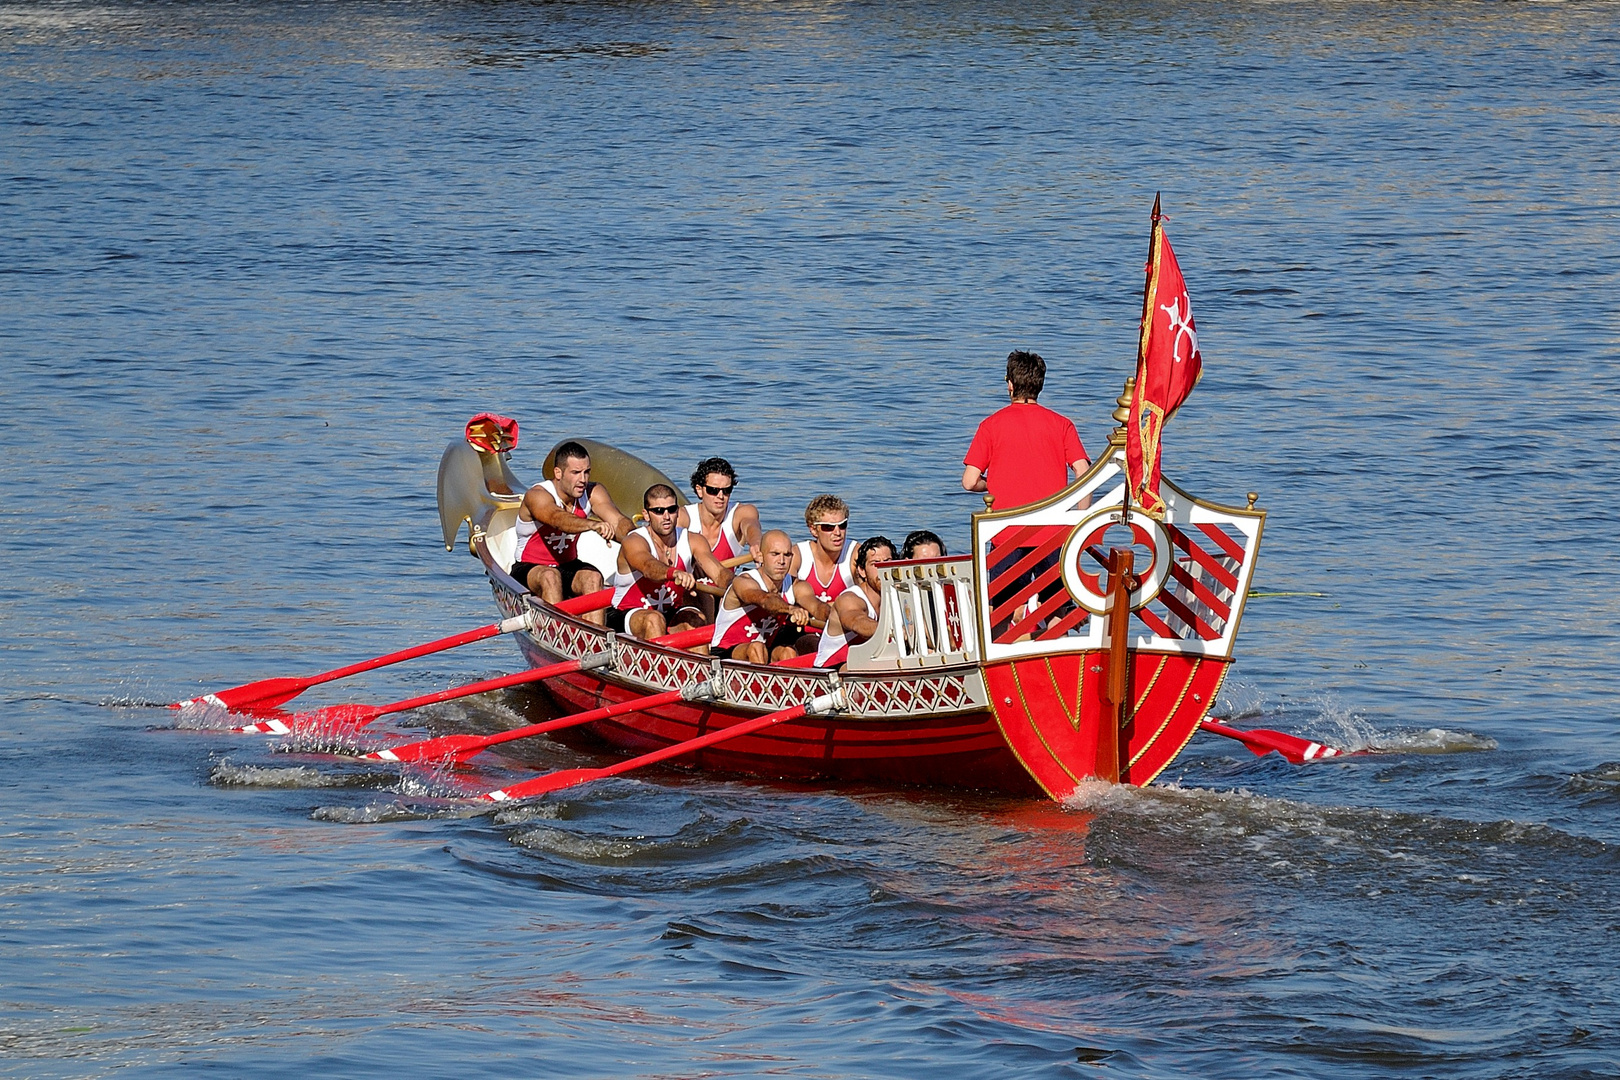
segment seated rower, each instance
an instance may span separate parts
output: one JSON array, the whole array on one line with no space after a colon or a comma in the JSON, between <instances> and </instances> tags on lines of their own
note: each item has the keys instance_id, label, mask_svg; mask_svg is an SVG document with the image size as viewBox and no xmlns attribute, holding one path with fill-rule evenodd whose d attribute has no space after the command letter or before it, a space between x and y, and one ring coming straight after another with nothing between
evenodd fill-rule
<instances>
[{"instance_id":1,"label":"seated rower","mask_svg":"<svg viewBox=\"0 0 1620 1080\"><path fill-rule=\"evenodd\" d=\"M691 476L691 488L697 499L696 509L682 506L678 525L702 534L717 561L725 561L746 553L758 559L762 529L757 509L753 504L732 502L732 494L737 482L735 471L725 458L711 457L698 463Z\"/></svg>"},{"instance_id":2,"label":"seated rower","mask_svg":"<svg viewBox=\"0 0 1620 1080\"><path fill-rule=\"evenodd\" d=\"M893 542L880 535L869 538L859 546L855 561L857 576L856 586L841 593L834 602L818 647L814 666L820 668L841 667L847 662L850 646L868 640L877 630L882 594L877 564L894 560Z\"/></svg>"},{"instance_id":3,"label":"seated rower","mask_svg":"<svg viewBox=\"0 0 1620 1080\"><path fill-rule=\"evenodd\" d=\"M552 478L530 487L519 510L516 530L519 554L510 571L512 577L550 604L603 589L602 572L577 556L578 535L593 530L609 543L630 533L631 521L619 511L604 486L590 481L591 462L588 451L577 442L566 441L557 448ZM599 610L581 616L601 626L605 621L604 611Z\"/></svg>"},{"instance_id":4,"label":"seated rower","mask_svg":"<svg viewBox=\"0 0 1620 1080\"><path fill-rule=\"evenodd\" d=\"M788 571L794 547L787 533L773 529L762 536L759 566L736 575L718 605L711 644L719 656L759 664L789 659L798 654L793 644L812 617L825 617L826 606L816 599L804 581L796 581Z\"/></svg>"},{"instance_id":5,"label":"seated rower","mask_svg":"<svg viewBox=\"0 0 1620 1080\"><path fill-rule=\"evenodd\" d=\"M674 630L686 630L703 624L706 620L694 602L695 572L700 570L721 585L729 584L731 574L715 560L703 535L676 525L679 506L674 488L660 482L647 488L642 499L647 523L626 536L619 554L613 604L607 614L608 627L646 641Z\"/></svg>"},{"instance_id":6,"label":"seated rower","mask_svg":"<svg viewBox=\"0 0 1620 1080\"><path fill-rule=\"evenodd\" d=\"M855 546L847 537L849 510L847 504L834 495L824 494L814 497L805 509L805 521L811 532L811 540L800 542L795 548L789 574L808 582L815 597L824 603L830 603L846 590L854 586L856 577L853 565Z\"/></svg>"},{"instance_id":7,"label":"seated rower","mask_svg":"<svg viewBox=\"0 0 1620 1080\"><path fill-rule=\"evenodd\" d=\"M947 554L945 546L941 538L931 530L915 530L905 537L899 558L905 560L943 557Z\"/></svg>"}]
</instances>

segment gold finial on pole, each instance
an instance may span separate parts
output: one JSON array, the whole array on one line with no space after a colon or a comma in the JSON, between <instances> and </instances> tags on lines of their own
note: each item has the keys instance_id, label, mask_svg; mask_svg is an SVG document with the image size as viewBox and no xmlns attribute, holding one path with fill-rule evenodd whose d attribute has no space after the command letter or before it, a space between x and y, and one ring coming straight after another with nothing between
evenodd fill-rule
<instances>
[{"instance_id":1,"label":"gold finial on pole","mask_svg":"<svg viewBox=\"0 0 1620 1080\"><path fill-rule=\"evenodd\" d=\"M987 491L982 495L985 508L985 512L990 512L993 508L994 496Z\"/></svg>"},{"instance_id":2,"label":"gold finial on pole","mask_svg":"<svg viewBox=\"0 0 1620 1080\"><path fill-rule=\"evenodd\" d=\"M1131 401L1134 395L1135 376L1125 380L1123 393L1117 400L1117 404L1111 415L1118 426L1111 431L1106 440L1110 446L1124 446L1127 440L1126 425L1129 421Z\"/></svg>"},{"instance_id":3,"label":"gold finial on pole","mask_svg":"<svg viewBox=\"0 0 1620 1080\"><path fill-rule=\"evenodd\" d=\"M1255 509L1257 501L1259 497L1259 493L1251 491L1247 493L1247 509L1251 511Z\"/></svg>"}]
</instances>

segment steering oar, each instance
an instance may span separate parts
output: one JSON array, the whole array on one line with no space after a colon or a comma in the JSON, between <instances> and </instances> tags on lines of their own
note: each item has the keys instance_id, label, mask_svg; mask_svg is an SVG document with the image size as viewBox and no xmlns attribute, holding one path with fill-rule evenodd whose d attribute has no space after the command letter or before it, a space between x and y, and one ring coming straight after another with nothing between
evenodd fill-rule
<instances>
[{"instance_id":1,"label":"steering oar","mask_svg":"<svg viewBox=\"0 0 1620 1080\"><path fill-rule=\"evenodd\" d=\"M1238 730L1214 720L1207 719L1200 722L1201 729L1241 742L1256 756L1262 756L1274 750L1291 763L1299 766L1309 761L1367 754L1366 750L1348 751L1271 729Z\"/></svg>"}]
</instances>

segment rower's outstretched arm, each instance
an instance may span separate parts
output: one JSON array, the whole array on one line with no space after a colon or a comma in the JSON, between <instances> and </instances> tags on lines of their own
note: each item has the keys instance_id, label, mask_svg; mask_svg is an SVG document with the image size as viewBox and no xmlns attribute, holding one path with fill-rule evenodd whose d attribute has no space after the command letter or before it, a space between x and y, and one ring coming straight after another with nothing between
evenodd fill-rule
<instances>
[{"instance_id":1,"label":"rower's outstretched arm","mask_svg":"<svg viewBox=\"0 0 1620 1080\"><path fill-rule=\"evenodd\" d=\"M711 547L701 533L694 530L687 533L694 560L698 569L721 589L726 588L732 580L733 572L714 558Z\"/></svg>"},{"instance_id":2,"label":"rower's outstretched arm","mask_svg":"<svg viewBox=\"0 0 1620 1080\"><path fill-rule=\"evenodd\" d=\"M616 540L622 543L633 530L634 526L630 519L619 510L604 485L599 483L592 483L589 497L591 508L597 518L611 527L611 535L599 529L605 540Z\"/></svg>"},{"instance_id":3,"label":"rower's outstretched arm","mask_svg":"<svg viewBox=\"0 0 1620 1080\"><path fill-rule=\"evenodd\" d=\"M813 589L806 580L795 580L793 588L795 601L798 606L803 608L810 613L810 617L824 623L832 607L815 596Z\"/></svg>"}]
</instances>

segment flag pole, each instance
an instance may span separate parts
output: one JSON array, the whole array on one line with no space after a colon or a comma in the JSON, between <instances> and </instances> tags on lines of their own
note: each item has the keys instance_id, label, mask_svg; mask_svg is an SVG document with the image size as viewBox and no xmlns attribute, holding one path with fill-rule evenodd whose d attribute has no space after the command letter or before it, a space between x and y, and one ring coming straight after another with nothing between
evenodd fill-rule
<instances>
[{"instance_id":1,"label":"flag pole","mask_svg":"<svg viewBox=\"0 0 1620 1080\"><path fill-rule=\"evenodd\" d=\"M1149 250L1145 266L1142 319L1139 329L1136 387L1133 391L1133 400L1144 391L1142 380L1142 369L1145 358L1150 321L1153 279L1153 265L1160 225L1162 192L1156 192L1151 218ZM1122 510L1122 523L1128 530L1131 505L1133 495L1128 468ZM1131 409L1131 422L1138 422L1136 411Z\"/></svg>"}]
</instances>

